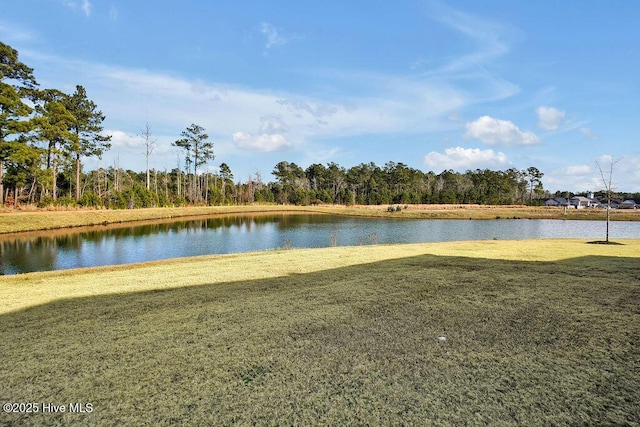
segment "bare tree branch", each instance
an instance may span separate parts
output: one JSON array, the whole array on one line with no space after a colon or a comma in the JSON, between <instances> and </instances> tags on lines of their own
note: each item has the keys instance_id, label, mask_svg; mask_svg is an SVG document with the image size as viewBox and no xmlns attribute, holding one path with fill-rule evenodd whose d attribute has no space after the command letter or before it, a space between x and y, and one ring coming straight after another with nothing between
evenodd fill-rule
<instances>
[{"instance_id":1,"label":"bare tree branch","mask_svg":"<svg viewBox=\"0 0 640 427\"><path fill-rule=\"evenodd\" d=\"M596 161L596 165L598 166L602 180L607 196L607 205L606 212L607 210L606 223L606 242L609 243L609 228L610 218L611 200L612 186L613 166L622 160L622 158L618 158L617 160L611 160L610 164L608 181L605 177L605 174L603 170L598 161Z\"/></svg>"}]
</instances>

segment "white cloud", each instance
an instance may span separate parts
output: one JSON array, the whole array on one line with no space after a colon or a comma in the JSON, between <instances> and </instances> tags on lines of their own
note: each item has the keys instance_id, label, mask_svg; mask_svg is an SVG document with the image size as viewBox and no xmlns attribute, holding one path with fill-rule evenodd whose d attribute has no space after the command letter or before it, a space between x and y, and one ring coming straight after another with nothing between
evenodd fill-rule
<instances>
[{"instance_id":1,"label":"white cloud","mask_svg":"<svg viewBox=\"0 0 640 427\"><path fill-rule=\"evenodd\" d=\"M596 163L600 165L604 169L605 165L608 170L612 164L614 164L618 163L621 159L616 158L615 160L612 155L605 154L600 156L596 159Z\"/></svg>"},{"instance_id":2,"label":"white cloud","mask_svg":"<svg viewBox=\"0 0 640 427\"><path fill-rule=\"evenodd\" d=\"M346 89L357 85L356 95L315 97L311 94L280 91L211 82L141 69L126 68L59 57L32 51L24 51L30 65L39 70L39 81L43 86L56 87L68 93L74 92L76 82L83 84L89 96L106 115L105 127L134 136L148 119L158 137L157 153L166 152L168 157L161 160L159 155L154 157L159 164L174 165L171 143L187 125L196 123L204 127L216 144L216 155L246 155L246 149L258 152L284 150L299 146L301 156L319 149L315 144L328 139L370 134L411 133L415 134L449 130L458 125L445 119L454 111L460 111L471 102L465 93L452 84L435 79L414 76L401 78L378 73L315 71L314 80ZM105 157L119 156L125 167L137 170L141 162L140 150L127 145L123 143ZM121 101L126 94L126 102Z\"/></svg>"},{"instance_id":3,"label":"white cloud","mask_svg":"<svg viewBox=\"0 0 640 427\"><path fill-rule=\"evenodd\" d=\"M315 117L320 118L335 115L338 111L337 105L312 103L300 100L290 99L283 99L276 101L280 104L287 107L291 111L299 115L300 115L304 112L308 113Z\"/></svg>"},{"instance_id":4,"label":"white cloud","mask_svg":"<svg viewBox=\"0 0 640 427\"><path fill-rule=\"evenodd\" d=\"M288 126L280 115L276 114L261 117L261 122L258 133L254 134L245 132L237 132L233 133L233 142L239 148L246 150L250 150L266 152L282 151L290 148L294 145L283 135L289 131Z\"/></svg>"},{"instance_id":5,"label":"white cloud","mask_svg":"<svg viewBox=\"0 0 640 427\"><path fill-rule=\"evenodd\" d=\"M608 180L611 163L620 160L613 165L612 186L615 191L628 192L636 192L640 185L640 156L626 156L614 157L610 155L602 155L590 163L571 165L555 171L551 171L544 176L545 187L553 191L558 190L581 191L599 191L605 188L600 171L596 162L600 165L607 181Z\"/></svg>"},{"instance_id":6,"label":"white cloud","mask_svg":"<svg viewBox=\"0 0 640 427\"><path fill-rule=\"evenodd\" d=\"M463 170L484 167L500 167L511 164L505 154L501 152L494 152L492 149L482 150L475 148L454 147L445 149L445 154L433 151L427 154L424 159L424 163L428 166L433 168Z\"/></svg>"},{"instance_id":7,"label":"white cloud","mask_svg":"<svg viewBox=\"0 0 640 427\"><path fill-rule=\"evenodd\" d=\"M109 12L109 18L113 21L117 21L118 17L118 9L113 5L111 5Z\"/></svg>"},{"instance_id":8,"label":"white cloud","mask_svg":"<svg viewBox=\"0 0 640 427\"><path fill-rule=\"evenodd\" d=\"M260 127L259 132L263 134L272 134L285 133L289 131L289 127L284 121L281 115L277 114L271 114L261 118L261 123Z\"/></svg>"},{"instance_id":9,"label":"white cloud","mask_svg":"<svg viewBox=\"0 0 640 427\"><path fill-rule=\"evenodd\" d=\"M91 4L89 0L83 0L81 6L81 8L87 17L90 16L91 12Z\"/></svg>"},{"instance_id":10,"label":"white cloud","mask_svg":"<svg viewBox=\"0 0 640 427\"><path fill-rule=\"evenodd\" d=\"M310 164L315 163L321 163L335 161L336 156L343 151L342 149L337 147L332 147L334 148L329 148L310 151L305 152L305 162Z\"/></svg>"},{"instance_id":11,"label":"white cloud","mask_svg":"<svg viewBox=\"0 0 640 427\"><path fill-rule=\"evenodd\" d=\"M10 23L2 20L0 20L0 40L2 40L6 43L15 42L30 42L35 40L39 37L32 31L14 23Z\"/></svg>"},{"instance_id":12,"label":"white cloud","mask_svg":"<svg viewBox=\"0 0 640 427\"><path fill-rule=\"evenodd\" d=\"M448 7L441 3L433 3L432 6L435 10L435 19L466 36L476 43L477 49L473 52L462 56L450 62L440 71L444 71L448 72L482 68L482 65L494 60L509 53L510 49L509 43L505 41L514 38L509 34L515 31L504 26Z\"/></svg>"},{"instance_id":13,"label":"white cloud","mask_svg":"<svg viewBox=\"0 0 640 427\"><path fill-rule=\"evenodd\" d=\"M292 143L285 138L283 134L254 134L242 132L235 132L233 135L233 141L236 146L242 149L266 152L282 151L292 147Z\"/></svg>"},{"instance_id":14,"label":"white cloud","mask_svg":"<svg viewBox=\"0 0 640 427\"><path fill-rule=\"evenodd\" d=\"M204 126L214 138L227 141L229 147L237 147L231 136L238 131L248 134L263 135L262 129L254 127L257 120L270 115L279 115L289 128L286 140L301 144L320 138L342 138L354 135L392 133L425 133L451 129L457 125L443 119L453 112L486 98L459 87L444 76L406 76L398 77L380 73L309 69L310 78L320 86L336 87L335 94L352 94L348 96L340 95L315 97L312 93L278 91L267 88L252 88L193 79L141 69L131 69L50 56L34 53L35 61L28 62L38 69L41 83L69 92L73 91L75 82L81 82L106 115L109 127L135 133L147 116L165 135L180 130L194 122ZM264 23L263 29L271 47L285 41L272 24ZM502 89L488 95L490 99ZM74 75L74 82L68 79L68 75ZM125 93L127 102L121 102Z\"/></svg>"},{"instance_id":15,"label":"white cloud","mask_svg":"<svg viewBox=\"0 0 640 427\"><path fill-rule=\"evenodd\" d=\"M614 191L629 192L637 192L640 187L640 156L627 155L615 157L608 155L600 155L596 161L604 174L605 179L609 181L609 175L611 172L611 185ZM594 169L597 176L596 180L597 184L596 188L601 190L605 188L600 170L596 164Z\"/></svg>"},{"instance_id":16,"label":"white cloud","mask_svg":"<svg viewBox=\"0 0 640 427\"><path fill-rule=\"evenodd\" d=\"M489 145L530 145L539 143L539 139L534 133L527 131L522 131L513 123L509 121L501 120L487 116L482 116L475 121L466 124L467 131L465 136L478 139Z\"/></svg>"},{"instance_id":17,"label":"white cloud","mask_svg":"<svg viewBox=\"0 0 640 427\"><path fill-rule=\"evenodd\" d=\"M137 138L119 130L105 130L103 133L107 135L111 135L112 137L110 142L113 147L133 147L141 145L142 141Z\"/></svg>"},{"instance_id":18,"label":"white cloud","mask_svg":"<svg viewBox=\"0 0 640 427\"><path fill-rule=\"evenodd\" d=\"M565 112L552 107L541 106L536 109L539 121L538 122L538 127L545 130L553 130L557 129L564 120Z\"/></svg>"},{"instance_id":19,"label":"white cloud","mask_svg":"<svg viewBox=\"0 0 640 427\"><path fill-rule=\"evenodd\" d=\"M445 56L446 61L441 65L425 71L425 76L436 77L446 83L454 82L467 90L469 101L475 103L499 100L508 98L520 92L519 86L509 81L499 74L492 72L492 66L501 58L509 54L512 44L519 38L519 31L507 25L462 12L446 5L442 2L429 2L431 11L430 16L435 20L445 25L454 31L453 37L461 36L466 39L464 45L470 44L473 48L461 54ZM423 64L431 64L436 61L432 60ZM420 68L424 68L419 62Z\"/></svg>"},{"instance_id":20,"label":"white cloud","mask_svg":"<svg viewBox=\"0 0 640 427\"><path fill-rule=\"evenodd\" d=\"M63 3L68 7L74 10L80 9L88 18L91 14L92 5L90 0L63 0Z\"/></svg>"},{"instance_id":21,"label":"white cloud","mask_svg":"<svg viewBox=\"0 0 640 427\"><path fill-rule=\"evenodd\" d=\"M265 35L267 39L266 42L265 48L269 49L273 47L286 44L288 40L281 36L278 32L277 28L273 25L267 22L263 22L260 29L261 33Z\"/></svg>"},{"instance_id":22,"label":"white cloud","mask_svg":"<svg viewBox=\"0 0 640 427\"><path fill-rule=\"evenodd\" d=\"M593 172L591 167L588 165L571 165L566 168L565 173L568 175L576 176L575 175L581 176L585 175L590 174Z\"/></svg>"},{"instance_id":23,"label":"white cloud","mask_svg":"<svg viewBox=\"0 0 640 427\"><path fill-rule=\"evenodd\" d=\"M583 135L589 139L595 140L597 139L597 135L594 134L591 129L584 127L583 127L579 129L579 130Z\"/></svg>"},{"instance_id":24,"label":"white cloud","mask_svg":"<svg viewBox=\"0 0 640 427\"><path fill-rule=\"evenodd\" d=\"M613 158L613 156L604 154L598 157L595 162L597 174L604 187L604 183L603 179L608 182L611 180L613 183L613 178L615 174L619 174L621 170L628 169L624 167L624 163L622 163L622 169L619 164L623 161L623 157L617 158Z\"/></svg>"},{"instance_id":25,"label":"white cloud","mask_svg":"<svg viewBox=\"0 0 640 427\"><path fill-rule=\"evenodd\" d=\"M598 181L599 177L595 164L592 166L588 164L575 164L545 173L544 182L545 188L552 192L557 191L571 191L575 192L584 191L594 191L599 189Z\"/></svg>"},{"instance_id":26,"label":"white cloud","mask_svg":"<svg viewBox=\"0 0 640 427\"><path fill-rule=\"evenodd\" d=\"M439 113L426 111L424 106L414 105L413 100L383 100L374 103L367 99L352 99L353 107L346 107L336 102L329 102L294 93L273 92L187 79L167 74L138 69L131 69L56 57L27 50L28 63L42 70L39 74L41 84L57 88L71 94L75 88L75 81L82 81L89 95L107 116L109 128L135 133L148 117L160 133L178 132L191 123L203 125L214 138L231 140L232 134L239 131L261 134L266 126L271 132L285 124L292 137L287 140L301 141L318 136L341 136L358 134L366 132L384 132L404 129L407 123L424 125L429 122L424 118ZM297 103L286 103L282 99L296 99ZM122 93L127 95L127 103L122 102ZM73 73L75 80L70 82L67 76ZM324 119L324 124L316 122L320 116ZM261 127L255 128L256 121L261 121ZM405 111L410 111L414 114L410 117Z\"/></svg>"}]
</instances>

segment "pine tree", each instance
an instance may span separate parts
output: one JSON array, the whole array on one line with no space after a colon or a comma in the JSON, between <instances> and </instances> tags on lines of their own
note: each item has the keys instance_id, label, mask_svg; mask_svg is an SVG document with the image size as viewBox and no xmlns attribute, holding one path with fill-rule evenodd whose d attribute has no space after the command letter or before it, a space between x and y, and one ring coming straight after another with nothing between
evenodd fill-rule
<instances>
[{"instance_id":1,"label":"pine tree","mask_svg":"<svg viewBox=\"0 0 640 427\"><path fill-rule=\"evenodd\" d=\"M11 156L13 151L20 146L10 143L18 136L27 132L31 129L32 123L28 118L33 110L23 101L34 93L37 83L33 75L33 70L18 60L18 52L10 46L0 42L0 205L4 204L4 177L5 161Z\"/></svg>"},{"instance_id":2,"label":"pine tree","mask_svg":"<svg viewBox=\"0 0 640 427\"><path fill-rule=\"evenodd\" d=\"M73 138L67 141L66 148L67 153L72 156L75 163L75 172L76 176L75 191L75 196L76 200L80 199L81 158L86 157L90 157L97 156L101 159L102 154L111 147L110 141L112 136L100 134L103 130L102 123L105 118L104 114L99 110L94 102L88 99L85 88L77 84L76 90L72 95L67 97L65 101L65 107L74 116L74 121L71 127Z\"/></svg>"},{"instance_id":3,"label":"pine tree","mask_svg":"<svg viewBox=\"0 0 640 427\"><path fill-rule=\"evenodd\" d=\"M195 203L201 199L201 193L198 187L198 167L203 165L215 158L213 148L213 142L208 140L209 136L205 132L204 128L196 124L192 124L186 130L181 133L182 139L175 141L172 145L183 149L187 152L185 158L187 166L187 175L190 171L190 165L194 164L193 177L193 184L191 198Z\"/></svg>"},{"instance_id":4,"label":"pine tree","mask_svg":"<svg viewBox=\"0 0 640 427\"><path fill-rule=\"evenodd\" d=\"M36 124L37 134L37 139L46 143L46 168L51 169L52 179L52 196L55 201L57 198L57 187L58 157L60 153L60 148L69 141L74 140L74 135L71 129L75 121L73 114L67 110L64 102L68 95L53 89L41 91L40 95L41 103L36 106L38 116L34 119Z\"/></svg>"}]
</instances>

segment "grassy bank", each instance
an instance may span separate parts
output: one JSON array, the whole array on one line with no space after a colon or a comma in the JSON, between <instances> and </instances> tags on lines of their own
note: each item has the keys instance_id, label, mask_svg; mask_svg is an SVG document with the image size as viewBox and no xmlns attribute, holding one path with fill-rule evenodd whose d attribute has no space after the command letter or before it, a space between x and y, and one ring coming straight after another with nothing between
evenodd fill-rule
<instances>
[{"instance_id":1,"label":"grassy bank","mask_svg":"<svg viewBox=\"0 0 640 427\"><path fill-rule=\"evenodd\" d=\"M74 227L92 226L154 220L161 220L186 217L221 214L281 212L287 210L280 206L270 205L261 205L259 206L231 206L195 207L153 208L125 210L95 210L85 209L65 210L5 211L0 213L0 233L8 233L45 230ZM292 212L297 207L291 207Z\"/></svg>"},{"instance_id":2,"label":"grassy bank","mask_svg":"<svg viewBox=\"0 0 640 427\"><path fill-rule=\"evenodd\" d=\"M2 402L92 402L94 410L89 414L0 414L0 424L169 425L377 424L628 425L640 424L640 374L638 370L640 331L640 240L626 240L622 246L589 245L577 240L471 242L330 248L202 257L137 265L0 277L0 378Z\"/></svg>"},{"instance_id":3,"label":"grassy bank","mask_svg":"<svg viewBox=\"0 0 640 427\"><path fill-rule=\"evenodd\" d=\"M161 220L186 217L223 214L239 214L297 212L308 212L343 215L400 218L447 219L508 219L506 218L601 220L605 219L605 212L601 210L585 209L564 211L558 208L515 206L449 205L410 205L396 212L388 212L388 206L349 206L333 205L315 206L250 205L240 206L153 208L129 210L40 210L22 211L4 210L0 211L0 234L74 227L114 224L138 221ZM611 220L640 221L640 210L616 210L611 212Z\"/></svg>"}]
</instances>

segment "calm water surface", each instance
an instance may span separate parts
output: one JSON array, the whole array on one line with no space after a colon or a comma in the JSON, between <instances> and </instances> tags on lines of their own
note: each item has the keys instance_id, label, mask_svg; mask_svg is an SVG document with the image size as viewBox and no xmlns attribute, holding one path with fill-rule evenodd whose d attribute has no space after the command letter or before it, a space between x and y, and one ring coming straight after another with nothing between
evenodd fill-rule
<instances>
[{"instance_id":1,"label":"calm water surface","mask_svg":"<svg viewBox=\"0 0 640 427\"><path fill-rule=\"evenodd\" d=\"M119 264L210 254L221 254L264 250L286 247L327 247L335 243L340 246L382 243L409 243L466 240L546 238L577 238L604 239L605 223L600 221L536 220L398 220L374 218L360 218L324 215L282 215L220 217L61 234L31 234L25 237L0 238L0 274L6 274ZM640 238L640 222L611 222L610 238Z\"/></svg>"}]
</instances>

